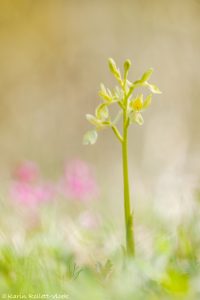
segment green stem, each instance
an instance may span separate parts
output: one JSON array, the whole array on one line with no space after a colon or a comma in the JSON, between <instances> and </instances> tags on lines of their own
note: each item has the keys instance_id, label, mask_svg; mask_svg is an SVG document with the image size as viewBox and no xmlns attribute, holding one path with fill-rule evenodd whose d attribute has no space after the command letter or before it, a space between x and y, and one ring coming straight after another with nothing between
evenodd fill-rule
<instances>
[{"instance_id":1,"label":"green stem","mask_svg":"<svg viewBox=\"0 0 200 300\"><path fill-rule=\"evenodd\" d=\"M123 139L116 126L114 125L112 125L112 129L114 133L121 143L123 142Z\"/></svg>"},{"instance_id":2,"label":"green stem","mask_svg":"<svg viewBox=\"0 0 200 300\"><path fill-rule=\"evenodd\" d=\"M127 114L127 99L125 96L125 103L126 109L124 110L123 121L123 133L122 152L123 170L124 190L124 211L125 219L126 239L126 247L127 255L131 257L133 257L135 252L134 240L133 215L131 211L130 195L129 186L128 162L128 135Z\"/></svg>"}]
</instances>

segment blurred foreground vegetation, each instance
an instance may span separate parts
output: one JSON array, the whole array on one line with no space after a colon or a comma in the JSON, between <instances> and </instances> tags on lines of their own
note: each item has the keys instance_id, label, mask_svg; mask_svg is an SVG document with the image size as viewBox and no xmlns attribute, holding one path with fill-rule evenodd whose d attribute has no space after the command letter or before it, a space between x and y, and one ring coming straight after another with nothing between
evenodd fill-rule
<instances>
[{"instance_id":1,"label":"blurred foreground vegetation","mask_svg":"<svg viewBox=\"0 0 200 300\"><path fill-rule=\"evenodd\" d=\"M1 212L0 253L0 294L38 294L59 295L64 294L75 300L97 299L131 299L146 299L150 300L163 299L193 299L198 300L200 296L199 284L200 280L200 238L199 234L200 222L200 212L198 208L192 218L185 219L178 226L174 228L157 215L150 209L138 212L137 220L142 219L142 224L136 224L136 236L142 235L141 241L136 244L136 256L134 260L126 260L123 254L123 233L114 218L109 220L101 208L98 213L102 213L102 219L97 225L81 222L80 213L86 210L85 204L71 202L67 203L58 201L41 207L36 211L31 211L12 204L8 205L1 203L2 208ZM195 201L199 209L200 199L198 194ZM143 231L137 228L143 225ZM90 213L95 214L91 207Z\"/></svg>"}]
</instances>

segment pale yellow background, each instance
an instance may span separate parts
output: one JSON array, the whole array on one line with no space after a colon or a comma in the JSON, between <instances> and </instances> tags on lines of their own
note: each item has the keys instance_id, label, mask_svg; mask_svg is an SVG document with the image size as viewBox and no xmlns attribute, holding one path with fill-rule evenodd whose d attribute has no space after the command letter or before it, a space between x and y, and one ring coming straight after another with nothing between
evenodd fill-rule
<instances>
[{"instance_id":1,"label":"pale yellow background","mask_svg":"<svg viewBox=\"0 0 200 300\"><path fill-rule=\"evenodd\" d=\"M143 127L133 126L130 131L130 168L131 182L137 193L153 192L159 199L159 193L167 194L170 189L174 191L171 201L176 201L176 191L181 198L197 188L199 177L199 165L200 69L200 0L164 1L166 0L114 1L20 0L0 0L0 177L5 178L14 164L21 159L31 159L40 162L44 173L56 178L62 169L63 161L75 158L85 159L94 164L100 184L106 188L104 194L121 195L121 159L120 146L110 131L102 132L97 144L91 147L82 146L82 136L90 127L85 118L86 113L92 113L98 103L98 83L103 82L111 87L116 85L107 68L107 57L113 57L121 66L124 59L129 58L134 62L130 77L134 80L150 67L156 69L151 79L164 91L162 95L155 96L151 107L144 115L145 123Z\"/></svg>"}]
</instances>

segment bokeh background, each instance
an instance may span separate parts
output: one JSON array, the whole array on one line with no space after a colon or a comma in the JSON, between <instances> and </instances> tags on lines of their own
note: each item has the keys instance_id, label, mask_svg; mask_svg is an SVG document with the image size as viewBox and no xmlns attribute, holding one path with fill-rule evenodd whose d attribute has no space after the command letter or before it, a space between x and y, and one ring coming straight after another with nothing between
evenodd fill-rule
<instances>
[{"instance_id":1,"label":"bokeh background","mask_svg":"<svg viewBox=\"0 0 200 300\"><path fill-rule=\"evenodd\" d=\"M131 75L133 80L140 76L149 66L155 69L152 79L162 90L163 94L155 97L151 107L145 114L145 123L143 127L133 126L130 131L129 155L132 192L135 206L151 200L156 210L177 221L177 215L184 210L187 214L192 206L192 197L198 188L200 164L199 155L199 144L200 79L199 75L200 65L200 0L170 0L110 1L28 0L0 0L0 166L1 188L9 181L10 171L17 162L26 159L38 162L45 176L56 179L62 170L64 162L77 158L87 161L94 166L99 184L102 188L100 200L106 202L106 207L111 206L113 210L120 211L122 199L121 151L120 146L110 130L101 133L97 145L88 147L82 145L82 136L90 127L85 118L85 114L93 112L98 103L98 90L100 81L111 87L116 85L107 67L107 57L113 57L120 66L127 57L134 62Z\"/></svg>"}]
</instances>

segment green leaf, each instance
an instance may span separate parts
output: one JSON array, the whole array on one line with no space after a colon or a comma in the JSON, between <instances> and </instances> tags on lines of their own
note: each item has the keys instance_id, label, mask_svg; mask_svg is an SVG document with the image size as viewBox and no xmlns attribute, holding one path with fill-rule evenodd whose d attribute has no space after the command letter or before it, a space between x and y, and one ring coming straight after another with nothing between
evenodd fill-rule
<instances>
[{"instance_id":1,"label":"green leaf","mask_svg":"<svg viewBox=\"0 0 200 300\"><path fill-rule=\"evenodd\" d=\"M101 103L103 104L100 104L97 108L95 113L97 118L102 120L106 120L108 118L109 114L108 108L106 104L105 103Z\"/></svg>"},{"instance_id":2,"label":"green leaf","mask_svg":"<svg viewBox=\"0 0 200 300\"><path fill-rule=\"evenodd\" d=\"M144 73L141 79L142 82L148 81L151 76L153 72L153 70L151 67L149 70Z\"/></svg>"},{"instance_id":3,"label":"green leaf","mask_svg":"<svg viewBox=\"0 0 200 300\"><path fill-rule=\"evenodd\" d=\"M112 262L108 259L104 265L103 264L98 262L96 266L97 270L97 271L99 274L103 279L107 278L111 274L113 270L113 266Z\"/></svg>"},{"instance_id":4,"label":"green leaf","mask_svg":"<svg viewBox=\"0 0 200 300\"><path fill-rule=\"evenodd\" d=\"M152 98L152 94L151 94L147 96L143 103L143 109L146 109L150 106Z\"/></svg>"},{"instance_id":5,"label":"green leaf","mask_svg":"<svg viewBox=\"0 0 200 300\"><path fill-rule=\"evenodd\" d=\"M137 123L139 125L143 125L144 121L142 115L138 112L132 111L129 116L130 123Z\"/></svg>"},{"instance_id":6,"label":"green leaf","mask_svg":"<svg viewBox=\"0 0 200 300\"><path fill-rule=\"evenodd\" d=\"M98 134L96 130L92 130L87 132L86 132L84 136L83 137L83 143L84 145L88 145L90 144L92 145L96 143L98 136Z\"/></svg>"},{"instance_id":7,"label":"green leaf","mask_svg":"<svg viewBox=\"0 0 200 300\"><path fill-rule=\"evenodd\" d=\"M189 289L189 279L188 274L184 273L181 273L180 271L173 269L169 269L167 273L163 279L161 280L161 284L166 290L174 295L183 295L187 293Z\"/></svg>"}]
</instances>

